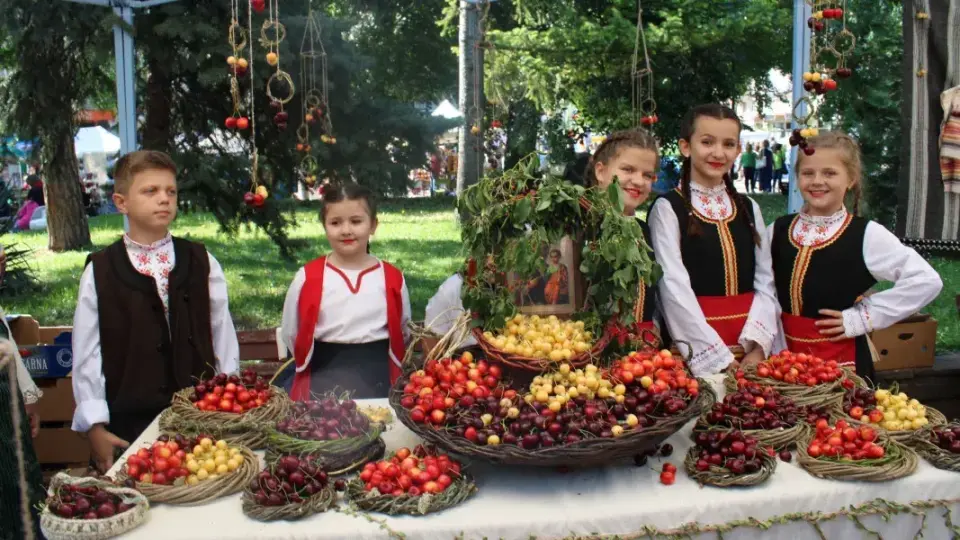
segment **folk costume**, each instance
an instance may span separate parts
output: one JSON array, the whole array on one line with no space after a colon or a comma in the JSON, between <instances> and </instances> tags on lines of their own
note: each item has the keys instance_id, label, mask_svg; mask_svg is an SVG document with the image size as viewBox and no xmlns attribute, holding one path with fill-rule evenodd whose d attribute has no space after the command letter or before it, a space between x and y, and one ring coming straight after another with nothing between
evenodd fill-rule
<instances>
[{"instance_id":1,"label":"folk costume","mask_svg":"<svg viewBox=\"0 0 960 540\"><path fill-rule=\"evenodd\" d=\"M887 327L914 313L936 298L942 288L942 282L936 271L914 250L905 246L882 225L848 213L844 208L829 217L813 216L804 213L782 216L769 227L775 284L781 309L782 338L778 340L779 347L796 352L808 352L827 360L837 360L840 365L854 366L859 376L874 378L873 362L866 336L869 332ZM846 340L834 343L820 333L815 322L822 317L820 309L842 311ZM879 281L894 281L894 288L865 297L865 293Z\"/></svg>"},{"instance_id":2,"label":"folk costume","mask_svg":"<svg viewBox=\"0 0 960 540\"><path fill-rule=\"evenodd\" d=\"M760 208L753 200L739 194L761 238L761 246L756 245L750 228L738 214L739 210L723 184L712 189L691 182L691 213L679 189L668 192L655 201L649 219L656 259L665 272L659 286L659 297L669 333L677 344L692 347L691 370L698 375L717 373L726 368L735 358L729 347L740 344L747 353L757 344L769 355L777 327L777 307L769 252ZM699 219L701 233L695 237L687 233L689 219Z\"/></svg>"},{"instance_id":3,"label":"folk costume","mask_svg":"<svg viewBox=\"0 0 960 540\"><path fill-rule=\"evenodd\" d=\"M634 304L634 309L633 313L635 322L634 332L638 337L642 337L646 330L661 335L655 323L656 299L656 287L649 285L642 281L639 287L637 299ZM638 222L641 227L645 242L652 247L651 236L649 227L646 222L638 219Z\"/></svg>"},{"instance_id":4,"label":"folk costume","mask_svg":"<svg viewBox=\"0 0 960 540\"><path fill-rule=\"evenodd\" d=\"M31 378L24 364L5 318L0 312L0 365L4 365L0 372L0 438L3 442L0 446L0 500L5 501L0 507L0 540L22 539L26 536L21 509L21 497L28 497L30 512L30 528L36 538L42 538L39 526L39 506L46 498L40 467L33 444L30 422L24 405L34 404L42 395ZM21 493L19 482L19 462L13 441L17 436L22 442L27 485L27 493ZM16 391L11 394L9 373L6 362L14 362L16 366ZM18 408L20 420L18 428L14 426L11 406Z\"/></svg>"},{"instance_id":5,"label":"folk costume","mask_svg":"<svg viewBox=\"0 0 960 540\"><path fill-rule=\"evenodd\" d=\"M89 256L81 279L73 329L73 387L76 404L73 423L74 431L85 432L98 423L109 423L109 431L131 443L169 403L175 392L218 373L235 373L239 368L239 347L235 328L229 312L226 280L220 265L201 244L168 236L150 245L139 244L127 236L104 249Z\"/></svg>"},{"instance_id":6,"label":"folk costume","mask_svg":"<svg viewBox=\"0 0 960 540\"><path fill-rule=\"evenodd\" d=\"M370 267L360 270L341 269L329 262L326 257L320 257L299 270L290 286L284 304L281 334L287 349L293 351L294 361L277 376L278 383L288 388L293 400L310 400L311 393L318 394L337 389L352 391L355 398L386 397L391 385L401 375L401 365L409 332L407 328L411 315L408 291L402 273L391 264L378 260Z\"/></svg>"}]
</instances>

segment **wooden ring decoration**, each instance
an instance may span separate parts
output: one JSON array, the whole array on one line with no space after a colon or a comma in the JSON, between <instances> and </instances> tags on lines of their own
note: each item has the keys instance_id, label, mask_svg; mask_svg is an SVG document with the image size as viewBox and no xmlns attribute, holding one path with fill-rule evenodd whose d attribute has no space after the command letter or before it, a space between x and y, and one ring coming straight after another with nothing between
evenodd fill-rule
<instances>
[{"instance_id":1,"label":"wooden ring decoration","mask_svg":"<svg viewBox=\"0 0 960 540\"><path fill-rule=\"evenodd\" d=\"M311 89L305 94L304 99L308 109L314 109L320 107L323 103L323 97L317 89Z\"/></svg>"},{"instance_id":2,"label":"wooden ring decoration","mask_svg":"<svg viewBox=\"0 0 960 540\"><path fill-rule=\"evenodd\" d=\"M299 142L305 144L308 142L309 136L309 131L306 123L303 121L297 129L296 134Z\"/></svg>"},{"instance_id":3,"label":"wooden ring decoration","mask_svg":"<svg viewBox=\"0 0 960 540\"><path fill-rule=\"evenodd\" d=\"M306 155L301 161L299 168L303 175L310 175L316 173L319 168L319 166L315 158L310 155Z\"/></svg>"},{"instance_id":4,"label":"wooden ring decoration","mask_svg":"<svg viewBox=\"0 0 960 540\"><path fill-rule=\"evenodd\" d=\"M639 110L643 116L652 116L656 111L657 106L655 100L651 97L647 97L649 98L644 99L640 104Z\"/></svg>"},{"instance_id":5,"label":"wooden ring decoration","mask_svg":"<svg viewBox=\"0 0 960 540\"><path fill-rule=\"evenodd\" d=\"M247 31L241 26L237 20L234 20L229 27L228 36L228 42L235 51L242 49L247 45Z\"/></svg>"},{"instance_id":6,"label":"wooden ring decoration","mask_svg":"<svg viewBox=\"0 0 960 540\"><path fill-rule=\"evenodd\" d=\"M261 43L266 47L277 46L286 38L286 30L284 25L278 21L267 19L263 24L261 28L260 39ZM268 35L269 30L273 30L274 34L273 40Z\"/></svg>"},{"instance_id":7,"label":"wooden ring decoration","mask_svg":"<svg viewBox=\"0 0 960 540\"><path fill-rule=\"evenodd\" d=\"M833 37L831 45L826 49L831 51L839 57L842 57L850 54L854 51L856 44L856 37L851 31L846 28L844 28Z\"/></svg>"},{"instance_id":8,"label":"wooden ring decoration","mask_svg":"<svg viewBox=\"0 0 960 540\"><path fill-rule=\"evenodd\" d=\"M816 111L815 102L809 95L805 95L796 102L793 108L792 114L793 118L798 124L806 126L815 115ZM798 108L805 103L806 103L809 109L807 115L802 117L798 115Z\"/></svg>"},{"instance_id":9,"label":"wooden ring decoration","mask_svg":"<svg viewBox=\"0 0 960 540\"><path fill-rule=\"evenodd\" d=\"M291 77L286 71L278 70L268 79L266 87L266 92L269 98L282 104L280 105L285 105L292 100L295 92L295 87ZM289 88L288 94L284 97L277 97L273 92L273 87L275 82L284 82Z\"/></svg>"}]
</instances>

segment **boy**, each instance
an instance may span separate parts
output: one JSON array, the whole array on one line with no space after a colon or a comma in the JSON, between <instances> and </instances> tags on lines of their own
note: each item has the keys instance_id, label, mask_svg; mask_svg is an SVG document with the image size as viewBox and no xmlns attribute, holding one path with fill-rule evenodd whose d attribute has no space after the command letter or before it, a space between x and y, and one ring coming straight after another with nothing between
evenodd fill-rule
<instances>
[{"instance_id":1,"label":"boy","mask_svg":"<svg viewBox=\"0 0 960 540\"><path fill-rule=\"evenodd\" d=\"M73 387L76 405L72 429L88 434L95 464L104 472L112 466L115 449L128 446L170 402L173 393L217 372L230 373L238 370L239 348L235 330L228 308L226 281L221 267L202 245L171 236L168 229L177 212L176 166L166 153L139 150L122 157L116 164L114 201L120 212L129 218L129 232L111 246L90 255L81 278L73 332Z\"/></svg>"}]
</instances>

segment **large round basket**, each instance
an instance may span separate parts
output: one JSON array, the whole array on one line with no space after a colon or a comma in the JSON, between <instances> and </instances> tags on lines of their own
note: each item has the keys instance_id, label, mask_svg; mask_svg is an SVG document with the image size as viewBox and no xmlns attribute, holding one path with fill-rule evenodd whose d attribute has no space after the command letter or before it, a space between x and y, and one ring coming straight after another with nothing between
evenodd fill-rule
<instances>
[{"instance_id":1,"label":"large round basket","mask_svg":"<svg viewBox=\"0 0 960 540\"><path fill-rule=\"evenodd\" d=\"M931 426L927 426L921 429L917 437L910 441L909 445L922 457L939 469L955 472L960 472L960 454L953 453L938 446L932 439L935 435ZM943 426L952 429L960 428L960 422L955 421Z\"/></svg>"},{"instance_id":2,"label":"large round basket","mask_svg":"<svg viewBox=\"0 0 960 540\"><path fill-rule=\"evenodd\" d=\"M262 506L257 504L250 490L244 490L241 501L243 513L249 517L265 522L281 520L295 520L326 511L336 504L336 493L329 485L318 493L305 499L300 504L289 504L278 506Z\"/></svg>"},{"instance_id":3,"label":"large round basket","mask_svg":"<svg viewBox=\"0 0 960 540\"><path fill-rule=\"evenodd\" d=\"M626 431L623 435L613 438L585 438L578 442L534 450L529 450L513 445L478 445L452 433L413 421L408 410L401 405L402 391L408 376L402 376L391 389L389 400L401 422L412 431L425 440L450 453L500 464L546 467L587 467L607 465L612 461L631 457L654 449L688 422L712 406L716 397L706 380L700 380L700 393L685 409L674 416L661 418L654 424L643 429Z\"/></svg>"},{"instance_id":4,"label":"large round basket","mask_svg":"<svg viewBox=\"0 0 960 540\"><path fill-rule=\"evenodd\" d=\"M49 507L45 506L40 517L41 531L48 540L102 540L118 536L136 528L147 519L149 503L146 497L135 489L121 487L93 478L77 478L59 472L51 481L49 493L53 494L61 485L68 484L83 487L97 487L119 496L123 502L134 506L128 510L109 518L90 520L61 518L50 511Z\"/></svg>"},{"instance_id":5,"label":"large round basket","mask_svg":"<svg viewBox=\"0 0 960 540\"><path fill-rule=\"evenodd\" d=\"M237 470L231 473L212 480L205 480L195 485L159 485L147 483L138 483L137 487L152 503L163 503L188 506L205 504L221 497L242 491L256 475L260 467L259 458L248 448L239 446L240 454L244 457L243 462ZM126 480L125 467L121 467L116 477L120 481Z\"/></svg>"},{"instance_id":6,"label":"large round basket","mask_svg":"<svg viewBox=\"0 0 960 540\"><path fill-rule=\"evenodd\" d=\"M894 431L888 430L877 424L868 424L879 432L884 433L892 439L903 444L909 444L919 437L923 436L923 429L898 430ZM925 406L926 412L926 417L929 422L927 427L937 427L947 425L948 421L947 417L941 412L933 407ZM843 410L843 402L841 402L841 406L837 408L838 413L844 420L860 423L864 422L860 419L851 417L847 412ZM865 380L854 374L850 374L849 376L859 387L871 389L877 388L868 384ZM894 383L888 390L892 393L896 393L900 390L898 384Z\"/></svg>"},{"instance_id":7,"label":"large round basket","mask_svg":"<svg viewBox=\"0 0 960 540\"><path fill-rule=\"evenodd\" d=\"M384 495L375 490L367 492L362 481L355 479L347 483L346 495L352 504L363 511L381 513L392 515L424 515L441 511L462 503L476 493L477 488L470 474L463 473L458 477L442 492L438 494L425 494L417 496L405 495Z\"/></svg>"},{"instance_id":8,"label":"large round basket","mask_svg":"<svg viewBox=\"0 0 960 540\"><path fill-rule=\"evenodd\" d=\"M504 352L494 346L483 334L482 328L473 328L472 332L477 344L482 350L487 360L501 363L506 366L515 370L536 372L538 374L560 363L546 359L530 357ZM603 352L609 344L612 336L609 330L605 330L589 350L563 361L576 369L598 360Z\"/></svg>"},{"instance_id":9,"label":"large round basket","mask_svg":"<svg viewBox=\"0 0 960 540\"><path fill-rule=\"evenodd\" d=\"M775 389L781 394L792 399L796 405L835 408L841 405L844 394L842 383L843 378L829 383L825 383L809 386L786 383L772 378L760 377L756 374L757 365L753 364L748 364L739 369L744 373L745 379ZM724 381L725 388L729 391L736 391L737 383L734 373L729 373ZM841 369L847 374L852 373L846 368Z\"/></svg>"},{"instance_id":10,"label":"large round basket","mask_svg":"<svg viewBox=\"0 0 960 540\"><path fill-rule=\"evenodd\" d=\"M349 474L363 467L366 463L381 459L385 453L385 444L381 438L377 438L367 446L361 448L355 452L343 454L319 454L313 455L317 465L325 470L329 476L341 476ZM268 464L272 464L283 455L288 454L270 448L266 453L265 460ZM305 457L311 453L300 454L300 457Z\"/></svg>"},{"instance_id":11,"label":"large round basket","mask_svg":"<svg viewBox=\"0 0 960 540\"><path fill-rule=\"evenodd\" d=\"M255 449L263 448L267 438L261 431L266 427L286 415L292 403L286 392L281 387L271 386L272 395L266 404L240 414L221 412L201 411L190 401L190 397L194 392L192 388L185 388L175 393L172 399L170 408L160 417L160 429L169 432L177 432L189 435L207 433L219 438Z\"/></svg>"},{"instance_id":12,"label":"large round basket","mask_svg":"<svg viewBox=\"0 0 960 540\"><path fill-rule=\"evenodd\" d=\"M820 478L839 480L880 482L901 478L912 474L916 469L918 462L918 455L908 447L888 438L885 434L878 432L877 444L883 446L887 454L882 458L874 460L865 460L858 462L846 462L835 458L811 457L807 452L807 448L812 437L812 433L798 444L797 452L799 465L813 475Z\"/></svg>"},{"instance_id":13,"label":"large round basket","mask_svg":"<svg viewBox=\"0 0 960 540\"><path fill-rule=\"evenodd\" d=\"M352 461L353 457L369 450L379 438L385 427L382 423L370 421L370 430L362 436L333 440L304 440L276 431L275 426L265 430L268 439L267 446L270 451L278 453L307 454L312 454L319 458Z\"/></svg>"},{"instance_id":14,"label":"large round basket","mask_svg":"<svg viewBox=\"0 0 960 540\"><path fill-rule=\"evenodd\" d=\"M810 428L806 423L801 420L792 427L768 430L740 430L743 434L755 438L763 446L770 446L778 450L786 449L795 444L808 435ZM706 413L699 418L692 431L693 435L713 429L730 429L732 426L713 425L706 421Z\"/></svg>"},{"instance_id":15,"label":"large round basket","mask_svg":"<svg viewBox=\"0 0 960 540\"><path fill-rule=\"evenodd\" d=\"M690 477L702 485L709 485L717 487L741 487L757 485L765 481L772 475L776 468L776 458L769 455L765 452L759 452L761 464L760 470L755 472L737 475L725 468L711 465L707 471L700 471L696 467L699 455L699 449L695 444L688 452L684 461L684 467Z\"/></svg>"}]
</instances>

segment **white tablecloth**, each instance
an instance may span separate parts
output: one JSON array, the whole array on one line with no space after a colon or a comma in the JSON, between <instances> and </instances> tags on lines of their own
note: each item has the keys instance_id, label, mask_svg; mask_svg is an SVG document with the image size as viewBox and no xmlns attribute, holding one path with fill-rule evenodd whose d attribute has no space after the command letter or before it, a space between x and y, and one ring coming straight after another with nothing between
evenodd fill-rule
<instances>
[{"instance_id":1,"label":"white tablecloth","mask_svg":"<svg viewBox=\"0 0 960 540\"><path fill-rule=\"evenodd\" d=\"M409 539L497 538L522 540L534 536L539 540L589 534L623 534L641 531L646 526L668 531L691 523L720 524L752 517L762 520L793 513L818 511L829 513L880 498L903 504L921 500L960 500L960 475L936 469L922 460L916 472L907 478L882 484L817 480L793 463L780 462L774 475L763 485L751 488L725 489L699 486L683 472L682 459L691 444L689 437L692 422L668 441L675 447L672 457L652 459L647 466L637 467L630 463L612 464L604 468L561 473L554 470L495 466L483 463L471 465L480 493L460 506L425 517L390 517L379 515L390 529L403 533ZM239 493L196 508L154 504L147 522L123 538L196 540L225 539L388 539L388 532L362 518L331 511L294 522L262 523L242 515ZM885 521L878 515L860 517L860 523L888 540L914 538L923 519L920 515L902 514ZM745 526L724 534L726 539L749 538L819 538L811 524L791 521L765 531ZM820 524L828 539L850 539L867 537L850 518L841 517ZM945 525L943 507L927 511L923 538L930 540L953 537ZM419 439L396 420L383 436L388 450L417 445ZM675 485L659 484L659 467L668 460L679 468ZM126 453L153 441L159 433L156 419ZM960 504L951 504L954 522L960 522ZM716 533L705 533L691 537L716 539ZM370 405L386 406L386 400L369 400Z\"/></svg>"}]
</instances>

